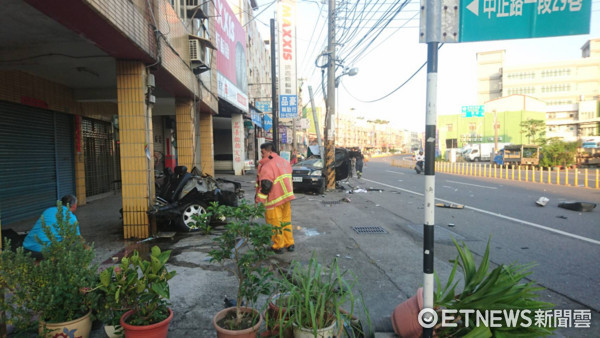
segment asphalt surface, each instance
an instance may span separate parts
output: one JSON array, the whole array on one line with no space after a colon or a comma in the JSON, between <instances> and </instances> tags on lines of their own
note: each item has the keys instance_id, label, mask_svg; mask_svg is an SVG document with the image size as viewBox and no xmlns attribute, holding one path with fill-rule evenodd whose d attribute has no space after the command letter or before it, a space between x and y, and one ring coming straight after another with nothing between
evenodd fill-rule
<instances>
[{"instance_id":1,"label":"asphalt surface","mask_svg":"<svg viewBox=\"0 0 600 338\"><path fill-rule=\"evenodd\" d=\"M350 179L341 183L341 189L321 195L297 193L292 205L292 220L297 251L273 256L271 262L285 269L293 259L306 263L314 253L324 265L338 258L341 269L347 269L357 276L359 283L355 293L363 298L369 313L371 328L379 336L387 336L392 330L389 317L396 306L413 295L422 282L422 243L423 197L389 189L367 182L376 178L374 165L384 165L380 162L367 165L362 180ZM208 262L213 237L219 234L219 226L211 236L198 233L178 234L138 241L126 241L122 239L122 227L119 211L121 207L120 192L78 207L76 214L80 222L81 233L88 240L95 243L96 261L104 266L112 263L112 257L120 257L134 250L146 251L154 244L173 251L168 268L178 272L170 282L171 300L174 317L169 330L169 337L217 337L212 322L213 315L225 307L224 299L235 297L236 279L225 267ZM254 172L248 172L245 176L222 175L216 176L242 182L248 200L253 200ZM448 229L438 231L436 226L436 250L451 252L450 236L461 236ZM444 281L452 268L443 255L436 255L435 270ZM2 227L20 231L29 230L35 219ZM577 331L576 335L560 330L556 336L594 336L591 331ZM358 233L353 227L379 227L380 233ZM557 295L550 299L564 308L571 308L572 304ZM105 337L102 328L96 328L90 337ZM367 314L360 313L361 321L368 326ZM386 201L396 201L394 208L385 208ZM262 297L257 305L260 309L267 297ZM597 324L598 313L594 312L593 326Z\"/></svg>"}]
</instances>

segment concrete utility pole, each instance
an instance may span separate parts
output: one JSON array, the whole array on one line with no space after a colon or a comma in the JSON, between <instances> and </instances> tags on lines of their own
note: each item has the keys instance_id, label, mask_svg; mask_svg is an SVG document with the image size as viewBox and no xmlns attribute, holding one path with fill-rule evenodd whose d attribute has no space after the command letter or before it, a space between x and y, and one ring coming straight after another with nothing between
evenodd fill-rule
<instances>
[{"instance_id":1,"label":"concrete utility pole","mask_svg":"<svg viewBox=\"0 0 600 338\"><path fill-rule=\"evenodd\" d=\"M328 34L327 79L326 107L327 115L325 139L325 152L322 156L325 160L326 173L327 177L327 189L330 190L335 189L335 169L334 165L335 155L335 129L333 125L335 118L335 68L336 64L335 55L335 0L329 0L329 5L328 14L329 19L328 24Z\"/></svg>"},{"instance_id":2,"label":"concrete utility pole","mask_svg":"<svg viewBox=\"0 0 600 338\"><path fill-rule=\"evenodd\" d=\"M313 121L315 126L315 130L317 135L317 140L320 154L323 154L324 152L323 144L322 143L319 122L318 118L314 101L312 86L308 86L309 95L311 103L311 107L313 116Z\"/></svg>"},{"instance_id":3,"label":"concrete utility pole","mask_svg":"<svg viewBox=\"0 0 600 338\"><path fill-rule=\"evenodd\" d=\"M275 23L275 19L270 19L271 59L271 72L272 94L272 116L273 124L272 128L274 149L276 153L279 153L279 128L278 109L277 82L276 63L276 59L277 55L275 45L276 34Z\"/></svg>"}]
</instances>

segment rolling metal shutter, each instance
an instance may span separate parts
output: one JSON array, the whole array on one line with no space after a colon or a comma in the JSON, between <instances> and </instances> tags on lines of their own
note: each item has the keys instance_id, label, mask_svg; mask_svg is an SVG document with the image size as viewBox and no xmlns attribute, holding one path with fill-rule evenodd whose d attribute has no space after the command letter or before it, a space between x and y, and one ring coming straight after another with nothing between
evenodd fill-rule
<instances>
[{"instance_id":1,"label":"rolling metal shutter","mask_svg":"<svg viewBox=\"0 0 600 338\"><path fill-rule=\"evenodd\" d=\"M45 209L55 204L57 200L64 194L74 192L74 178L72 117L67 115L36 108L0 101L0 200L2 223L7 224L38 215Z\"/></svg>"},{"instance_id":2,"label":"rolling metal shutter","mask_svg":"<svg viewBox=\"0 0 600 338\"><path fill-rule=\"evenodd\" d=\"M87 197L110 192L115 180L115 153L113 145L112 125L107 122L86 118L82 118L82 130L85 158L86 188L86 193Z\"/></svg>"}]
</instances>

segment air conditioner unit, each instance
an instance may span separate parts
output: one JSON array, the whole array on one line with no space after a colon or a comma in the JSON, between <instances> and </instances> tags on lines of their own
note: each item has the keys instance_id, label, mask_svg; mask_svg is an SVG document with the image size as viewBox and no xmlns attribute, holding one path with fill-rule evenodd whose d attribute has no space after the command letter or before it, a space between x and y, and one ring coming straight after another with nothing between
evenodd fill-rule
<instances>
[{"instance_id":1,"label":"air conditioner unit","mask_svg":"<svg viewBox=\"0 0 600 338\"><path fill-rule=\"evenodd\" d=\"M198 40L194 39L189 39L190 59L191 62L202 62L204 61L203 54L205 54L204 48L203 48Z\"/></svg>"}]
</instances>

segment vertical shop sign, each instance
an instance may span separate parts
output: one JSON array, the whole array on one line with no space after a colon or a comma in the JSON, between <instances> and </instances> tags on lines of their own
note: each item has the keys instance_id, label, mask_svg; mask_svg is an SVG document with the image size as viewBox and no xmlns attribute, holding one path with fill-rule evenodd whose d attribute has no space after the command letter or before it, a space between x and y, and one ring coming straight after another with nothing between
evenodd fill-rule
<instances>
[{"instance_id":1,"label":"vertical shop sign","mask_svg":"<svg viewBox=\"0 0 600 338\"><path fill-rule=\"evenodd\" d=\"M278 11L279 67L279 86L280 118L289 118L297 116L297 77L296 66L297 62L296 45L296 0L279 0L277 13Z\"/></svg>"}]
</instances>

